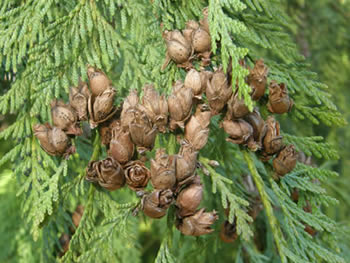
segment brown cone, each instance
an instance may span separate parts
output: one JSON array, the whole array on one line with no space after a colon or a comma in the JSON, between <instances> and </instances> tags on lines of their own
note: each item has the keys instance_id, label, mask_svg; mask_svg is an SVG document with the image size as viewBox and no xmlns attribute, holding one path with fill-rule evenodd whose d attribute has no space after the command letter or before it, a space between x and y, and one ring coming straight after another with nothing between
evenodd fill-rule
<instances>
[{"instance_id":1,"label":"brown cone","mask_svg":"<svg viewBox=\"0 0 350 263\"><path fill-rule=\"evenodd\" d=\"M276 81L271 81L269 88L269 101L267 106L269 111L273 113L282 114L288 112L290 112L294 104L293 100L288 96L288 91L286 85L283 83L278 84Z\"/></svg>"},{"instance_id":2,"label":"brown cone","mask_svg":"<svg viewBox=\"0 0 350 263\"><path fill-rule=\"evenodd\" d=\"M159 148L156 152L155 161L153 158L151 161L151 182L154 188L157 189L172 189L174 186L176 182L175 169L176 159L174 155L169 156L165 153L165 149Z\"/></svg>"},{"instance_id":3,"label":"brown cone","mask_svg":"<svg viewBox=\"0 0 350 263\"><path fill-rule=\"evenodd\" d=\"M74 109L68 104L67 105L61 100L53 100L51 103L51 114L54 127L55 126L66 132L66 134L77 135L81 135L82 131L80 127L78 126L77 122L78 120L77 115Z\"/></svg>"},{"instance_id":4,"label":"brown cone","mask_svg":"<svg viewBox=\"0 0 350 263\"><path fill-rule=\"evenodd\" d=\"M273 161L273 166L275 171L279 176L283 176L293 170L296 164L298 154L295 149L294 145L289 145L284 148L284 149L280 151L278 155Z\"/></svg>"},{"instance_id":5,"label":"brown cone","mask_svg":"<svg viewBox=\"0 0 350 263\"><path fill-rule=\"evenodd\" d=\"M112 137L110 142L109 147L108 155L114 159L115 160L122 164L126 163L131 160L132 157L134 153L134 145L131 139L130 134L128 131L124 131L121 126L119 121L115 121L113 126L112 129Z\"/></svg>"},{"instance_id":6,"label":"brown cone","mask_svg":"<svg viewBox=\"0 0 350 263\"><path fill-rule=\"evenodd\" d=\"M200 204L201 201L203 196L203 188L202 184L192 184L181 190L181 191L177 197L176 201L176 205L179 209L177 215L181 218L192 215L196 212L196 210Z\"/></svg>"},{"instance_id":7,"label":"brown cone","mask_svg":"<svg viewBox=\"0 0 350 263\"><path fill-rule=\"evenodd\" d=\"M261 146L262 148L263 139L265 136L267 132L267 125L263 119L261 117L259 112L257 108L255 108L253 112L245 116L245 121L246 121L252 126L253 130L253 136L254 140L257 144L260 150Z\"/></svg>"},{"instance_id":8,"label":"brown cone","mask_svg":"<svg viewBox=\"0 0 350 263\"><path fill-rule=\"evenodd\" d=\"M108 78L105 73L104 73L100 70L96 69L92 67L88 67L88 76L90 84L90 87L92 94L93 97L96 97L103 93L106 90L112 85L111 81Z\"/></svg>"},{"instance_id":9,"label":"brown cone","mask_svg":"<svg viewBox=\"0 0 350 263\"><path fill-rule=\"evenodd\" d=\"M270 159L272 155L273 155L281 150L283 146L282 137L280 134L280 127L279 122L275 120L273 116L269 116L266 121L267 129L266 135L265 136L263 140L263 152L262 154L265 161Z\"/></svg>"},{"instance_id":10,"label":"brown cone","mask_svg":"<svg viewBox=\"0 0 350 263\"><path fill-rule=\"evenodd\" d=\"M88 88L87 83L80 81L78 87L73 87L70 89L69 98L69 102L71 106L76 112L78 116L78 120L81 121L86 121L88 118L88 101L91 94L90 90Z\"/></svg>"},{"instance_id":11,"label":"brown cone","mask_svg":"<svg viewBox=\"0 0 350 263\"><path fill-rule=\"evenodd\" d=\"M227 104L228 104L228 110L226 115L226 119L231 120L242 118L250 113L250 112L247 106L246 106L243 98L239 99L238 96L238 92L236 92L230 99Z\"/></svg>"},{"instance_id":12,"label":"brown cone","mask_svg":"<svg viewBox=\"0 0 350 263\"><path fill-rule=\"evenodd\" d=\"M180 149L176 159L176 174L177 184L180 185L186 184L191 179L189 178L193 177L196 169L198 152L193 149L190 144L183 143L183 144Z\"/></svg>"},{"instance_id":13,"label":"brown cone","mask_svg":"<svg viewBox=\"0 0 350 263\"><path fill-rule=\"evenodd\" d=\"M248 83L251 87L252 89L252 93L251 95L253 100L259 100L264 94L266 89L267 77L269 71L265 64L264 63L263 59L260 59L256 61L256 62L253 69L249 68Z\"/></svg>"},{"instance_id":14,"label":"brown cone","mask_svg":"<svg viewBox=\"0 0 350 263\"><path fill-rule=\"evenodd\" d=\"M236 229L236 223L231 224L227 221L224 221L221 227L220 236L220 238L223 242L228 243L233 243L238 237Z\"/></svg>"},{"instance_id":15,"label":"brown cone","mask_svg":"<svg viewBox=\"0 0 350 263\"><path fill-rule=\"evenodd\" d=\"M142 201L143 205L143 211L146 216L153 218L159 218L163 217L166 213L173 199L173 194L171 190L169 189L166 189L162 190L155 190L151 193L144 196Z\"/></svg>"},{"instance_id":16,"label":"brown cone","mask_svg":"<svg viewBox=\"0 0 350 263\"><path fill-rule=\"evenodd\" d=\"M129 188L135 191L138 191L144 189L147 185L151 175L150 172L143 162L136 160L137 161L132 161L128 163L124 166L125 172L126 182Z\"/></svg>"}]
</instances>

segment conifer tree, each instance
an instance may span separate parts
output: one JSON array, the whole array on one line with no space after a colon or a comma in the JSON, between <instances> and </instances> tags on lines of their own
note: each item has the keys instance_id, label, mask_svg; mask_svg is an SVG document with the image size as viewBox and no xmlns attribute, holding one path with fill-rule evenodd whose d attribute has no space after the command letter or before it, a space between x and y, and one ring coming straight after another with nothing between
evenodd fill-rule
<instances>
[{"instance_id":1,"label":"conifer tree","mask_svg":"<svg viewBox=\"0 0 350 263\"><path fill-rule=\"evenodd\" d=\"M3 202L1 231L11 233L9 229L16 228L15 237L0 237L0 244L12 240L0 254L0 258L12 262L202 262L225 261L248 262L346 262L347 246L340 243L345 230L324 213L325 207L337 205L337 200L326 193L323 185L338 173L307 161L310 156L320 164L325 160L338 160L339 154L320 136L315 136L312 127L324 126L343 126L347 123L333 102L326 85L320 82L305 61L289 32L294 21L283 2L261 0L191 1L141 0L124 1L102 0L20 1L4 0L0 3L0 49L2 94L0 98L0 113L16 115L13 123L0 133L0 138L13 141L15 145L0 159L0 165L10 165L4 185L12 198ZM35 125L46 122L53 123L51 111L53 99L61 99L72 104L69 96L72 87L81 87L81 80L92 85L89 73L98 69L109 77L116 93L113 103L117 113L133 89L141 98L146 94L145 84L153 84L158 93L170 98L175 81L185 80L189 73L189 67L212 72L222 71L228 78L231 99L242 102L251 112L257 106L264 121L273 113L280 124L284 144L293 145L298 152L304 153L294 168L285 175L277 172L274 161L263 162L262 158L269 158L271 154L265 152L265 156L248 142L237 145L226 140L235 141L224 122L222 113L210 118L208 141L200 151L195 169L203 185L203 199L200 206L209 211L216 210L219 219L213 224L214 232L198 237L187 236L179 224L187 215L179 215L179 195L176 205L172 204L161 219L149 218L144 205L147 195L124 188L113 191L106 190L104 185L89 182L87 166L101 160L107 160L112 150L103 145L102 121L93 118L93 129L85 122L80 122L82 136L69 137L77 152L68 157L52 156L45 152L45 147L35 136ZM164 65L169 49L164 40L165 32L185 29L189 20L200 21L207 15L212 55L202 54L202 61L195 59L181 68L173 61ZM289 96L288 113L277 115L279 110L271 105L272 91L267 92L257 101L252 94L251 70L261 57L268 70L267 83L287 88ZM183 118L165 133L158 133L152 150L138 155L138 159L157 160L160 147L170 156L179 152L178 137L194 138L181 128L182 124L188 126L194 116L194 107L189 119ZM236 110L226 106L215 113L226 111L234 115ZM202 99L213 109L208 91ZM228 243L223 242L222 231L227 234L229 225ZM21 213L6 212L14 208ZM149 185L145 191L153 191Z\"/></svg>"}]
</instances>

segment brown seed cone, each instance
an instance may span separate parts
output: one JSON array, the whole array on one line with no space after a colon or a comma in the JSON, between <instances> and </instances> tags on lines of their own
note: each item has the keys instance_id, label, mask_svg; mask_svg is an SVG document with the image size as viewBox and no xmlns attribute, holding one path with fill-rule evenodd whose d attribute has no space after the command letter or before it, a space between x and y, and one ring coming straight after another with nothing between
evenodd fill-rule
<instances>
[{"instance_id":1,"label":"brown seed cone","mask_svg":"<svg viewBox=\"0 0 350 263\"><path fill-rule=\"evenodd\" d=\"M142 200L142 208L145 215L152 218L160 218L164 216L173 200L173 194L171 190L169 189L165 189L161 190L155 190L151 193L144 196Z\"/></svg>"},{"instance_id":2,"label":"brown seed cone","mask_svg":"<svg viewBox=\"0 0 350 263\"><path fill-rule=\"evenodd\" d=\"M296 203L298 202L299 198L299 190L296 188L294 188L292 193L291 194L291 199Z\"/></svg>"},{"instance_id":3,"label":"brown seed cone","mask_svg":"<svg viewBox=\"0 0 350 263\"><path fill-rule=\"evenodd\" d=\"M271 156L280 151L283 147L282 137L280 134L280 126L273 116L269 116L266 121L267 129L266 135L265 136L263 140L263 152L262 154L265 161L270 160Z\"/></svg>"},{"instance_id":4,"label":"brown seed cone","mask_svg":"<svg viewBox=\"0 0 350 263\"><path fill-rule=\"evenodd\" d=\"M305 224L305 226L304 231L311 235L312 237L316 236L317 232L317 230L316 230L307 224Z\"/></svg>"},{"instance_id":5,"label":"brown seed cone","mask_svg":"<svg viewBox=\"0 0 350 263\"><path fill-rule=\"evenodd\" d=\"M206 91L208 82L210 82L213 75L213 72L209 71L200 71L199 74L200 74L201 84L201 89L204 93Z\"/></svg>"},{"instance_id":6,"label":"brown seed cone","mask_svg":"<svg viewBox=\"0 0 350 263\"><path fill-rule=\"evenodd\" d=\"M126 182L129 188L135 191L138 191L143 189L146 187L151 176L149 169L145 166L143 162L137 160L135 161L131 161L127 163L124 167L125 171Z\"/></svg>"},{"instance_id":7,"label":"brown seed cone","mask_svg":"<svg viewBox=\"0 0 350 263\"><path fill-rule=\"evenodd\" d=\"M188 88L185 88L181 81L177 81L174 85L172 94L168 98L168 104L170 116L170 129L173 130L177 128L177 127L184 128L184 124L186 120L190 118L191 114L192 106L192 98L193 96L192 89Z\"/></svg>"},{"instance_id":8,"label":"brown seed cone","mask_svg":"<svg viewBox=\"0 0 350 263\"><path fill-rule=\"evenodd\" d=\"M232 243L238 238L236 226L236 223L230 224L227 220L225 221L224 221L221 227L220 236L220 238L223 242L228 243Z\"/></svg>"},{"instance_id":9,"label":"brown seed cone","mask_svg":"<svg viewBox=\"0 0 350 263\"><path fill-rule=\"evenodd\" d=\"M169 59L173 60L179 67L190 67L189 62L190 58L192 54L192 50L191 43L186 40L186 39L181 32L177 30L171 31L165 30L163 33L163 37L165 41L167 48L167 55L168 59L167 59L161 69L165 69L169 62L168 58Z\"/></svg>"},{"instance_id":10,"label":"brown seed cone","mask_svg":"<svg viewBox=\"0 0 350 263\"><path fill-rule=\"evenodd\" d=\"M231 142L235 144L238 144L247 145L250 150L255 151L259 149L259 145L254 141L253 134L253 129L251 125L247 122L242 119L237 119L239 120L224 120L221 124L221 126L229 136L230 137L226 139L226 141Z\"/></svg>"},{"instance_id":11,"label":"brown seed cone","mask_svg":"<svg viewBox=\"0 0 350 263\"><path fill-rule=\"evenodd\" d=\"M124 99L121 115L121 124L123 128L124 129L128 130L129 128L129 124L133 121L134 117L134 113L138 110L139 110L139 98L136 90L131 90L129 94L125 100Z\"/></svg>"},{"instance_id":12,"label":"brown seed cone","mask_svg":"<svg viewBox=\"0 0 350 263\"><path fill-rule=\"evenodd\" d=\"M236 90L236 92L229 100L227 104L228 106L227 114L226 115L226 119L231 120L242 118L250 113L249 109L248 108L245 104L243 97L240 100L238 97L238 93Z\"/></svg>"},{"instance_id":13,"label":"brown seed cone","mask_svg":"<svg viewBox=\"0 0 350 263\"><path fill-rule=\"evenodd\" d=\"M78 126L77 122L78 120L77 115L74 109L68 104L67 105L61 100L56 100L56 99L51 102L51 114L54 127L55 126L66 132L66 134L77 135L81 135L82 131L80 127Z\"/></svg>"},{"instance_id":14,"label":"brown seed cone","mask_svg":"<svg viewBox=\"0 0 350 263\"><path fill-rule=\"evenodd\" d=\"M106 74L101 71L101 70L93 68L94 67L88 67L88 71L87 72L90 84L90 87L92 94L93 97L96 97L103 93L106 90L112 85L112 83L106 75Z\"/></svg>"},{"instance_id":15,"label":"brown seed cone","mask_svg":"<svg viewBox=\"0 0 350 263\"><path fill-rule=\"evenodd\" d=\"M82 205L78 205L75 210L72 216L72 221L76 229L79 225L84 212L84 207Z\"/></svg>"},{"instance_id":16,"label":"brown seed cone","mask_svg":"<svg viewBox=\"0 0 350 263\"><path fill-rule=\"evenodd\" d=\"M60 129L56 127L52 127L48 124L42 125L44 124L37 124L33 126L34 135L35 135L38 139L42 148L49 154L54 156L57 155L68 155L74 152L72 148L70 148L70 141L67 135Z\"/></svg>"},{"instance_id":17,"label":"brown seed cone","mask_svg":"<svg viewBox=\"0 0 350 263\"><path fill-rule=\"evenodd\" d=\"M64 233L60 236L59 241L61 248L61 250L59 254L59 257L63 257L65 253L69 250L70 238L70 236L68 234Z\"/></svg>"},{"instance_id":18,"label":"brown seed cone","mask_svg":"<svg viewBox=\"0 0 350 263\"><path fill-rule=\"evenodd\" d=\"M206 95L211 109L213 114L214 115L218 114L224 107L230 98L232 94L232 88L228 85L228 81L226 75L223 71L221 67L219 69L215 71L210 81L207 82Z\"/></svg>"},{"instance_id":19,"label":"brown seed cone","mask_svg":"<svg viewBox=\"0 0 350 263\"><path fill-rule=\"evenodd\" d=\"M248 82L252 89L252 93L251 96L253 100L259 100L264 94L266 89L267 77L269 70L264 63L263 59L260 59L256 61L256 62L253 69L249 68Z\"/></svg>"},{"instance_id":20,"label":"brown seed cone","mask_svg":"<svg viewBox=\"0 0 350 263\"><path fill-rule=\"evenodd\" d=\"M209 127L211 115L211 113L208 106L204 104L200 105L198 105L195 115L192 115L188 123L186 124L185 129L185 138L192 146L194 150L198 151L203 148L206 144L208 140L209 132Z\"/></svg>"},{"instance_id":21,"label":"brown seed cone","mask_svg":"<svg viewBox=\"0 0 350 263\"><path fill-rule=\"evenodd\" d=\"M139 110L138 110L133 113L134 117L129 125L129 129L131 138L134 143L136 144L138 152L141 154L146 151L152 149L154 144L157 133L157 129L152 124L152 123L146 114L146 113Z\"/></svg>"},{"instance_id":22,"label":"brown seed cone","mask_svg":"<svg viewBox=\"0 0 350 263\"><path fill-rule=\"evenodd\" d=\"M269 111L273 113L282 114L288 112L290 112L294 104L294 102L288 95L288 91L286 85L283 83L278 84L276 81L271 81L270 85L269 86L269 101L267 106Z\"/></svg>"},{"instance_id":23,"label":"brown seed cone","mask_svg":"<svg viewBox=\"0 0 350 263\"><path fill-rule=\"evenodd\" d=\"M177 224L176 225L177 229L180 231L185 235L198 236L211 233L215 230L210 228L213 223L218 219L218 216L215 210L212 212L204 212L204 208L203 208L199 210L194 214L194 215L186 217L181 220L178 220Z\"/></svg>"},{"instance_id":24,"label":"brown seed cone","mask_svg":"<svg viewBox=\"0 0 350 263\"><path fill-rule=\"evenodd\" d=\"M147 115L160 132L166 132L166 127L168 120L168 104L166 99L163 95L159 96L158 92L154 89L153 85L145 85L143 91L144 94L142 100L142 110L146 112Z\"/></svg>"},{"instance_id":25,"label":"brown seed cone","mask_svg":"<svg viewBox=\"0 0 350 263\"><path fill-rule=\"evenodd\" d=\"M253 136L254 140L257 144L259 148L259 150L262 146L263 139L265 136L267 132L267 125L260 115L260 114L257 108L255 108L253 112L245 116L245 121L246 121L252 126L253 130Z\"/></svg>"},{"instance_id":26,"label":"brown seed cone","mask_svg":"<svg viewBox=\"0 0 350 263\"><path fill-rule=\"evenodd\" d=\"M206 52L211 50L211 39L209 34L207 31L200 27L198 23L192 20L191 20L186 23L186 27L187 31L191 30L191 38L190 36L192 47L196 53L201 53ZM189 40L189 38L187 35L187 40Z\"/></svg>"},{"instance_id":27,"label":"brown seed cone","mask_svg":"<svg viewBox=\"0 0 350 263\"><path fill-rule=\"evenodd\" d=\"M69 102L71 106L76 112L78 116L78 120L81 121L86 121L88 118L88 101L91 94L91 93L86 82L79 81L78 87L73 87L70 89L69 98Z\"/></svg>"},{"instance_id":28,"label":"brown seed cone","mask_svg":"<svg viewBox=\"0 0 350 263\"><path fill-rule=\"evenodd\" d=\"M89 163L86 172L86 180L92 182L96 182L102 187L110 191L116 190L124 186L125 182L125 178L124 171L120 164L111 157L107 157L105 160L97 161L93 161Z\"/></svg>"},{"instance_id":29,"label":"brown seed cone","mask_svg":"<svg viewBox=\"0 0 350 263\"><path fill-rule=\"evenodd\" d=\"M156 152L155 161L153 158L151 161L151 182L154 188L157 189L172 189L174 186L176 182L176 178L175 169L176 159L174 155L168 156L165 151L165 149L159 148Z\"/></svg>"},{"instance_id":30,"label":"brown seed cone","mask_svg":"<svg viewBox=\"0 0 350 263\"><path fill-rule=\"evenodd\" d=\"M176 202L176 206L177 206L179 210L177 212L178 217L182 218L188 216L193 215L196 211L198 207L199 206L203 196L203 185L201 184L192 184L181 190L181 191L177 197Z\"/></svg>"},{"instance_id":31,"label":"brown seed cone","mask_svg":"<svg viewBox=\"0 0 350 263\"><path fill-rule=\"evenodd\" d=\"M201 100L202 98L202 94L205 90L202 85L200 72L196 71L195 69L191 69L187 74L184 83L184 87L192 89L192 92L195 99Z\"/></svg>"},{"instance_id":32,"label":"brown seed cone","mask_svg":"<svg viewBox=\"0 0 350 263\"><path fill-rule=\"evenodd\" d=\"M106 121L112 117L118 109L112 105L114 105L114 99L116 91L113 87L109 87L99 95L93 100L92 96L90 96L88 106L89 113L90 119L90 124L91 128L95 128L98 124Z\"/></svg>"},{"instance_id":33,"label":"brown seed cone","mask_svg":"<svg viewBox=\"0 0 350 263\"><path fill-rule=\"evenodd\" d=\"M176 159L176 174L177 184L180 185L186 184L194 174L196 169L198 152L193 149L191 145L184 143L183 143L180 149Z\"/></svg>"},{"instance_id":34,"label":"brown seed cone","mask_svg":"<svg viewBox=\"0 0 350 263\"><path fill-rule=\"evenodd\" d=\"M112 138L110 142L109 147L108 156L112 157L115 160L122 164L126 163L131 160L132 157L134 153L134 145L131 139L130 134L128 131L124 131L121 126L119 121L115 121L113 127L111 128L112 130Z\"/></svg>"},{"instance_id":35,"label":"brown seed cone","mask_svg":"<svg viewBox=\"0 0 350 263\"><path fill-rule=\"evenodd\" d=\"M297 158L298 153L296 151L294 145L289 145L284 148L284 149L280 151L278 155L273 161L273 166L276 173L281 177L290 172L293 170L296 164Z\"/></svg>"}]
</instances>

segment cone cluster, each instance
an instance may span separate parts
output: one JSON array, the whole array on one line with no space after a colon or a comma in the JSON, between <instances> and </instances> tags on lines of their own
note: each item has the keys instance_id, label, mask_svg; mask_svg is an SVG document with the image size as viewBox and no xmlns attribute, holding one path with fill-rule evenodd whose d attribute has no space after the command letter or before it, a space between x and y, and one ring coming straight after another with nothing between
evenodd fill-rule
<instances>
[{"instance_id":1,"label":"cone cluster","mask_svg":"<svg viewBox=\"0 0 350 263\"><path fill-rule=\"evenodd\" d=\"M71 88L68 105L62 101L54 100L51 105L51 110L53 126L47 124L34 126L34 132L44 150L51 155L61 155L65 157L75 151L71 144L71 137L82 135L81 122L89 120L90 128L98 128L102 144L106 146L108 157L103 160L91 161L86 169L86 180L110 191L118 190L125 185L142 197L141 208L144 214L152 218L160 218L165 216L169 207L174 204L176 211L176 228L186 235L198 236L212 232L211 226L218 218L216 211L206 212L204 208L199 208L203 195L203 187L200 176L196 174L198 153L206 144L209 138L211 117L219 114L223 117L220 125L228 135L227 141L241 145L257 152L264 162L274 158L272 164L277 176L281 177L293 170L296 164L297 154L293 145L283 145L279 124L272 115L263 120L257 107L251 112L238 94L239 86L232 87L232 67L226 74L221 66L211 71L211 41L207 17L207 9L203 10L204 17L199 22L188 21L184 30L164 31L163 35L167 48L167 60L164 67L171 61L187 71L184 81L179 80L174 83L172 92L168 97L160 95L151 83L144 86L141 99L137 91L132 90L119 107L114 106L116 91L107 75L99 69L89 67L87 71L89 83L80 82L78 86ZM294 101L289 97L286 85L272 80L268 85L267 81L268 69L262 60L257 60L253 68L248 68L249 74L246 81L250 86L252 100L257 101L264 97L267 84L269 88L267 108L271 113L282 114L290 111ZM176 133L181 146L177 154L168 155L165 149L157 149L155 157L149 161L150 166L146 166L147 158L145 153L152 150L158 133ZM221 233L228 240L235 240L235 225L225 222ZM194 69L192 63L196 58L201 60L201 71ZM145 190L150 180L153 191ZM241 61L241 66L245 68L245 63Z\"/></svg>"}]
</instances>

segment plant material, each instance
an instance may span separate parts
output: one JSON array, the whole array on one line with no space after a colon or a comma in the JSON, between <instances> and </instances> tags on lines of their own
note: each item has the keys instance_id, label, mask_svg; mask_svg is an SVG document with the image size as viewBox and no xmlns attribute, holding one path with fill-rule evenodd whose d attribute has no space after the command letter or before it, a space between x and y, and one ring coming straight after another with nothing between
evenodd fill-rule
<instances>
[{"instance_id":1,"label":"plant material","mask_svg":"<svg viewBox=\"0 0 350 263\"><path fill-rule=\"evenodd\" d=\"M59 257L63 257L65 253L69 250L70 240L70 236L68 234L64 233L60 236L59 241L59 243L61 247L61 250L59 254Z\"/></svg>"},{"instance_id":2,"label":"plant material","mask_svg":"<svg viewBox=\"0 0 350 263\"><path fill-rule=\"evenodd\" d=\"M255 151L259 149L259 145L254 141L253 133L253 129L251 125L247 122L242 119L237 119L239 120L224 120L221 124L221 126L229 136L230 137L226 139L226 141L231 142L235 144L238 144L247 145L250 150Z\"/></svg>"},{"instance_id":3,"label":"plant material","mask_svg":"<svg viewBox=\"0 0 350 263\"><path fill-rule=\"evenodd\" d=\"M273 155L281 150L283 146L282 138L283 138L280 134L280 126L273 116L269 116L266 121L267 129L266 134L263 140L263 151L262 156L263 154L263 160L266 161L270 159L272 155Z\"/></svg>"},{"instance_id":4,"label":"plant material","mask_svg":"<svg viewBox=\"0 0 350 263\"><path fill-rule=\"evenodd\" d=\"M89 113L90 119L90 126L91 128L95 128L98 124L106 121L114 115L117 110L118 109L114 107L114 99L116 91L113 87L109 87L101 93L93 100L93 96L90 96L88 106Z\"/></svg>"},{"instance_id":5,"label":"plant material","mask_svg":"<svg viewBox=\"0 0 350 263\"><path fill-rule=\"evenodd\" d=\"M227 104L228 106L227 114L226 115L226 119L230 120L242 118L250 113L250 112L247 106L246 106L243 98L239 99L238 97L238 93L236 90L236 92L229 100Z\"/></svg>"},{"instance_id":6,"label":"plant material","mask_svg":"<svg viewBox=\"0 0 350 263\"><path fill-rule=\"evenodd\" d=\"M172 189L174 186L176 182L176 178L175 169L176 160L175 156L172 155L170 156L166 154L165 149L159 148L156 152L155 161L153 158L151 161L151 182L154 188L157 189Z\"/></svg>"},{"instance_id":7,"label":"plant material","mask_svg":"<svg viewBox=\"0 0 350 263\"><path fill-rule=\"evenodd\" d=\"M236 226L236 222L230 223L226 220L222 223L220 234L220 238L223 242L228 243L232 243L238 238Z\"/></svg>"},{"instance_id":8,"label":"plant material","mask_svg":"<svg viewBox=\"0 0 350 263\"><path fill-rule=\"evenodd\" d=\"M195 99L201 100L202 98L202 93L203 93L205 89L203 89L200 72L196 71L195 69L191 69L187 74L184 83L184 87L192 89L192 92Z\"/></svg>"},{"instance_id":9,"label":"plant material","mask_svg":"<svg viewBox=\"0 0 350 263\"><path fill-rule=\"evenodd\" d=\"M75 210L72 216L72 221L76 229L79 225L84 212L84 207L82 205L78 205Z\"/></svg>"},{"instance_id":10,"label":"plant material","mask_svg":"<svg viewBox=\"0 0 350 263\"><path fill-rule=\"evenodd\" d=\"M136 90L131 90L129 94L125 100L124 99L121 115L121 124L124 130L125 129L129 129L129 124L133 121L134 117L134 113L139 110L139 98Z\"/></svg>"},{"instance_id":11,"label":"plant material","mask_svg":"<svg viewBox=\"0 0 350 263\"><path fill-rule=\"evenodd\" d=\"M209 132L209 126L210 122L211 114L207 105L203 104L202 105L198 105L195 115L192 115L188 123L186 124L185 129L185 138L192 146L195 151L198 151L203 148L206 144L208 140Z\"/></svg>"},{"instance_id":12,"label":"plant material","mask_svg":"<svg viewBox=\"0 0 350 263\"><path fill-rule=\"evenodd\" d=\"M200 25L202 29L204 29L209 35L210 33L209 29L208 16L208 7L205 7L202 11L203 17L200 21Z\"/></svg>"},{"instance_id":13,"label":"plant material","mask_svg":"<svg viewBox=\"0 0 350 263\"><path fill-rule=\"evenodd\" d=\"M152 218L160 218L164 216L173 200L173 194L171 190L169 189L166 189L162 190L155 190L151 193L144 196L142 200L142 208L145 215Z\"/></svg>"},{"instance_id":14,"label":"plant material","mask_svg":"<svg viewBox=\"0 0 350 263\"><path fill-rule=\"evenodd\" d=\"M281 177L290 172L294 169L298 156L298 154L295 149L294 145L288 145L280 151L278 155L273 161L273 165L274 169L277 174L277 175Z\"/></svg>"},{"instance_id":15,"label":"plant material","mask_svg":"<svg viewBox=\"0 0 350 263\"><path fill-rule=\"evenodd\" d=\"M171 31L165 30L163 33L163 37L165 41L167 48L166 58L161 70L164 70L167 66L169 64L170 60L172 60L176 63L178 67L187 68L191 68L192 64L190 63L190 59L192 54L192 50L191 43L184 37L182 33L178 30Z\"/></svg>"},{"instance_id":16,"label":"plant material","mask_svg":"<svg viewBox=\"0 0 350 263\"><path fill-rule=\"evenodd\" d=\"M267 106L269 111L273 113L282 114L288 112L290 112L294 104L294 102L288 95L288 91L286 85L283 83L278 84L276 81L271 81L270 85L269 86L269 101Z\"/></svg>"},{"instance_id":17,"label":"plant material","mask_svg":"<svg viewBox=\"0 0 350 263\"><path fill-rule=\"evenodd\" d=\"M123 130L119 121L115 121L115 122L112 129L112 138L110 142L108 154L111 157L115 160L122 164L126 163L131 160L132 157L134 153L134 145L131 139L129 131L127 131Z\"/></svg>"},{"instance_id":18,"label":"plant material","mask_svg":"<svg viewBox=\"0 0 350 263\"><path fill-rule=\"evenodd\" d=\"M69 98L69 102L71 106L76 112L78 116L78 120L81 121L86 121L88 118L88 102L89 98L91 95L91 93L86 82L84 82L80 81L78 87L73 87L70 89Z\"/></svg>"},{"instance_id":19,"label":"plant material","mask_svg":"<svg viewBox=\"0 0 350 263\"><path fill-rule=\"evenodd\" d=\"M51 114L54 127L55 126L66 132L66 134L77 135L81 135L82 131L80 127L78 126L77 121L78 121L76 112L75 111L69 104L67 105L61 100L56 100L56 99L51 102Z\"/></svg>"},{"instance_id":20,"label":"plant material","mask_svg":"<svg viewBox=\"0 0 350 263\"><path fill-rule=\"evenodd\" d=\"M177 128L177 127L184 128L184 124L186 120L190 118L191 114L192 106L192 98L193 96L192 89L184 87L184 85L178 80L174 85L172 94L168 98L168 104L170 116L170 129L173 130Z\"/></svg>"},{"instance_id":21,"label":"plant material","mask_svg":"<svg viewBox=\"0 0 350 263\"><path fill-rule=\"evenodd\" d=\"M44 124L36 124L33 128L34 134L38 139L42 148L49 154L54 156L58 155L62 155L66 158L71 154L75 152L75 148L70 146L70 141L67 135L60 129L56 127L52 127L48 124L42 125Z\"/></svg>"},{"instance_id":22,"label":"plant material","mask_svg":"<svg viewBox=\"0 0 350 263\"><path fill-rule=\"evenodd\" d=\"M192 215L195 213L198 207L199 206L203 196L203 185L199 183L200 184L196 184L194 183L189 185L183 189L181 191L177 197L176 201L176 205L178 209L177 215L181 218Z\"/></svg>"},{"instance_id":23,"label":"plant material","mask_svg":"<svg viewBox=\"0 0 350 263\"><path fill-rule=\"evenodd\" d=\"M144 110L152 122L157 128L160 132L166 132L166 127L168 120L168 104L166 99L163 95L159 96L158 92L154 89L153 85L145 85L143 91L144 94L142 100L142 110Z\"/></svg>"},{"instance_id":24,"label":"plant material","mask_svg":"<svg viewBox=\"0 0 350 263\"><path fill-rule=\"evenodd\" d=\"M260 59L256 61L256 62L253 69L249 68L249 72L250 72L247 79L248 80L248 84L251 86L252 90L251 96L253 100L259 100L265 93L267 80L267 76L269 72L269 70L265 64L264 63L263 59Z\"/></svg>"},{"instance_id":25,"label":"plant material","mask_svg":"<svg viewBox=\"0 0 350 263\"><path fill-rule=\"evenodd\" d=\"M137 160L135 161L131 161L127 163L124 167L125 171L126 182L129 188L135 191L139 191L145 188L147 185L151 175L149 169L145 166L143 162Z\"/></svg>"},{"instance_id":26,"label":"plant material","mask_svg":"<svg viewBox=\"0 0 350 263\"><path fill-rule=\"evenodd\" d=\"M132 141L137 145L137 149L140 154L144 153L145 151L150 150L153 148L154 142L157 134L157 130L156 127L154 127L152 123L146 114L146 113L139 110L138 110L134 112L133 111L134 117L129 125L129 129Z\"/></svg>"},{"instance_id":27,"label":"plant material","mask_svg":"<svg viewBox=\"0 0 350 263\"><path fill-rule=\"evenodd\" d=\"M182 145L177 156L176 161L176 175L177 183L178 185L182 185L187 183L192 180L197 166L197 160L198 152L193 149L192 146L186 143L182 143Z\"/></svg>"},{"instance_id":28,"label":"plant material","mask_svg":"<svg viewBox=\"0 0 350 263\"><path fill-rule=\"evenodd\" d=\"M102 187L110 191L116 190L124 186L125 182L125 178L124 171L120 164L111 157L107 157L105 160L97 161L93 161L89 162L86 172L86 180L90 182L96 182Z\"/></svg>"},{"instance_id":29,"label":"plant material","mask_svg":"<svg viewBox=\"0 0 350 263\"><path fill-rule=\"evenodd\" d=\"M257 143L259 150L262 146L263 138L264 138L267 132L267 125L260 115L260 113L256 107L251 114L250 112L248 115L246 115L244 119L252 126L253 130L253 135L254 141Z\"/></svg>"},{"instance_id":30,"label":"plant material","mask_svg":"<svg viewBox=\"0 0 350 263\"><path fill-rule=\"evenodd\" d=\"M212 212L204 212L204 208L203 208L199 210L198 210L194 215L186 217L181 220L178 221L176 226L180 232L181 231L184 235L198 236L211 233L215 230L211 229L211 225L218 219L218 216L215 210Z\"/></svg>"},{"instance_id":31,"label":"plant material","mask_svg":"<svg viewBox=\"0 0 350 263\"><path fill-rule=\"evenodd\" d=\"M100 95L105 91L108 89L111 89L111 86L112 84L110 80L106 75L105 73L98 69L96 69L92 67L88 67L87 73L88 75L90 86L90 87L92 94L93 97L96 97Z\"/></svg>"},{"instance_id":32,"label":"plant material","mask_svg":"<svg viewBox=\"0 0 350 263\"><path fill-rule=\"evenodd\" d=\"M215 71L212 76L211 81L207 81L206 95L213 115L219 114L220 112L224 107L227 102L230 98L232 94L232 88L228 85L228 81L226 75L223 71L222 67L221 67Z\"/></svg>"}]
</instances>

